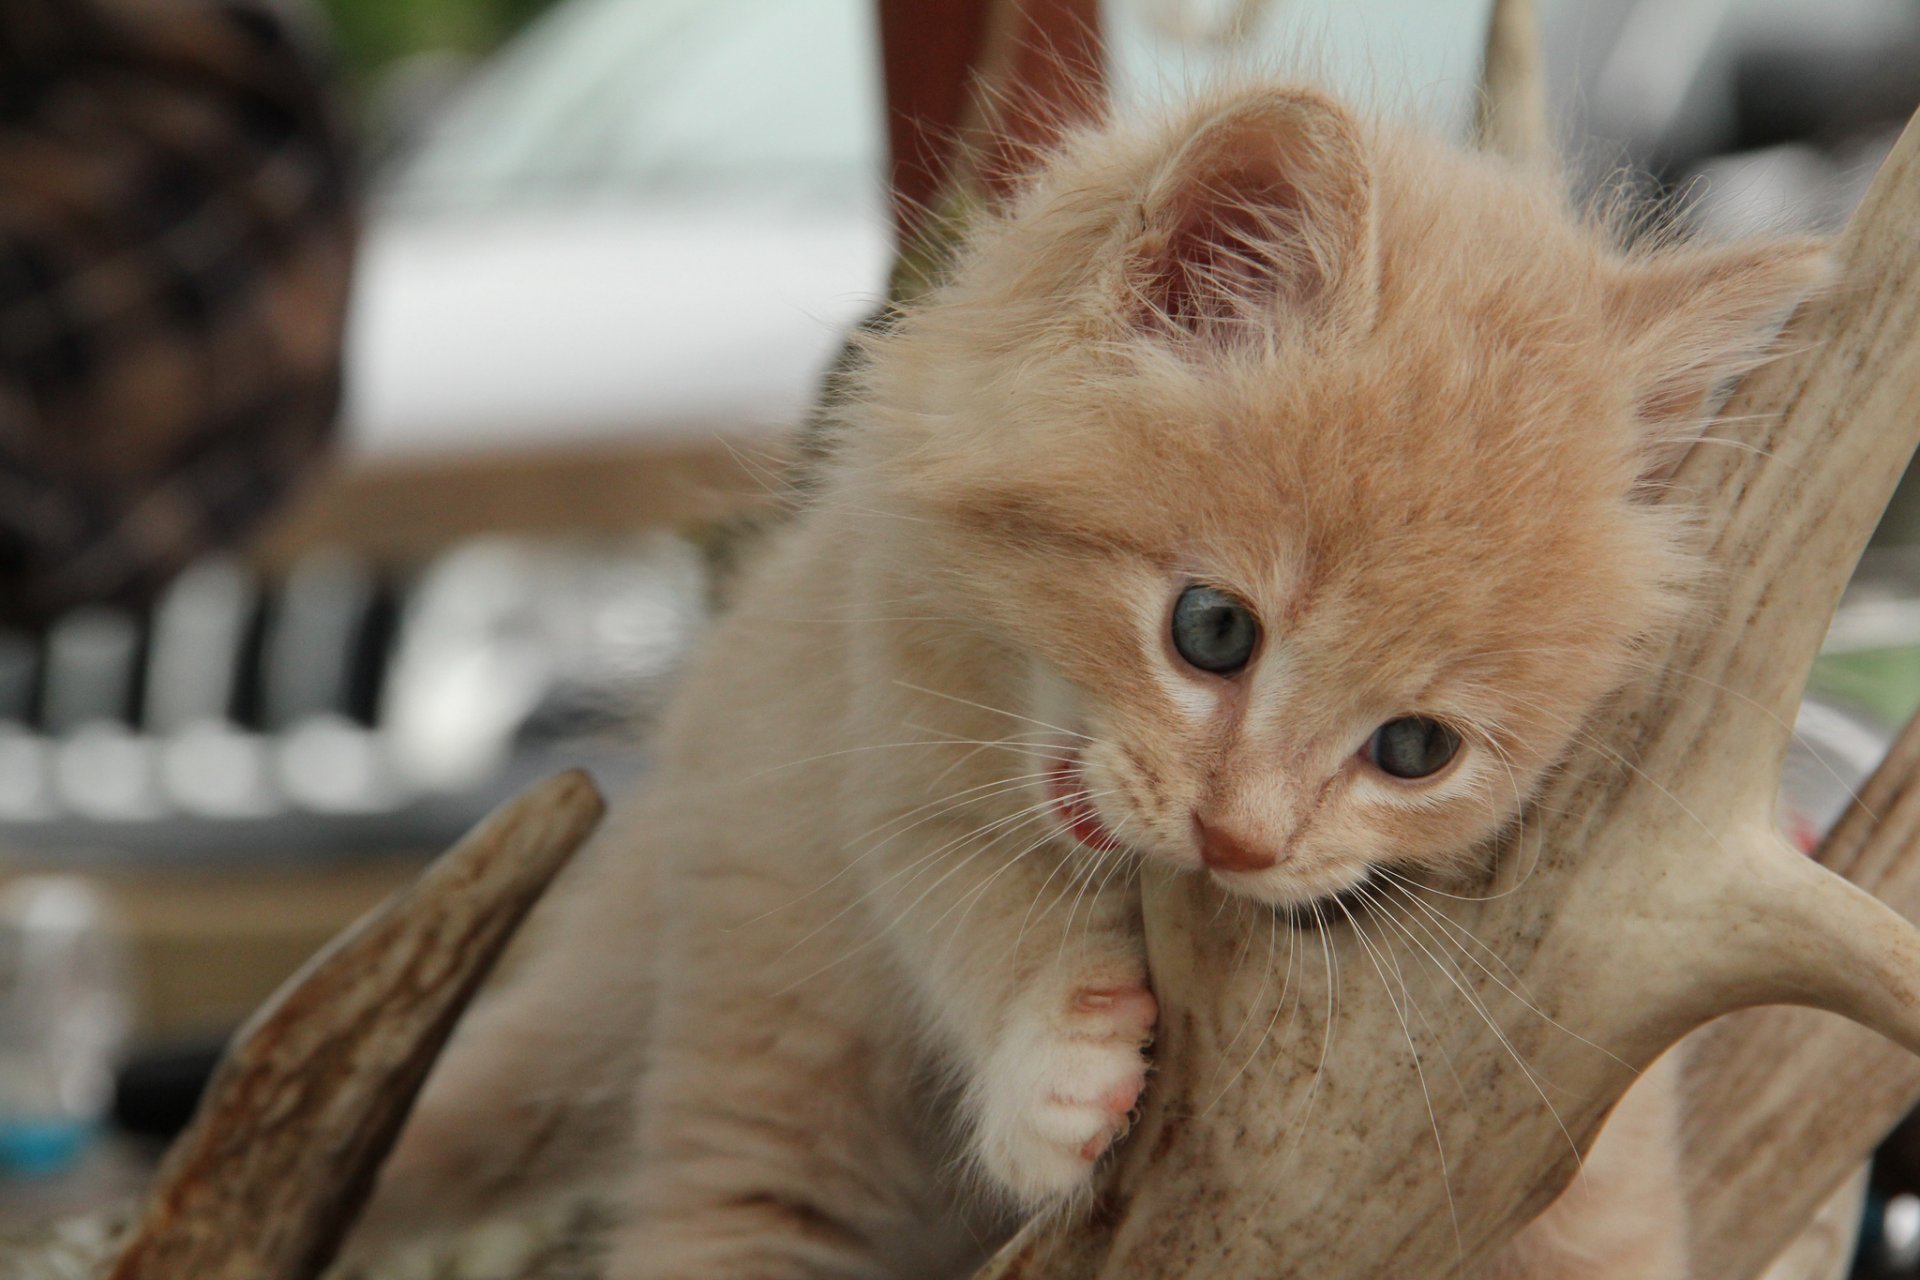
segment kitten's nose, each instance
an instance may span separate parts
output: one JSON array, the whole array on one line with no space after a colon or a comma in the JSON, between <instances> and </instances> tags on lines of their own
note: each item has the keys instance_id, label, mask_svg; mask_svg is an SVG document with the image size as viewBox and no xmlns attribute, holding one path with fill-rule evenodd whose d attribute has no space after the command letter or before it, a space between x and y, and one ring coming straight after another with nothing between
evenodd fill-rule
<instances>
[{"instance_id":1,"label":"kitten's nose","mask_svg":"<svg viewBox=\"0 0 1920 1280\"><path fill-rule=\"evenodd\" d=\"M1277 859L1271 851L1249 842L1226 828L1209 824L1195 811L1193 820L1203 862L1211 869L1232 872L1253 872L1267 869L1275 865Z\"/></svg>"}]
</instances>

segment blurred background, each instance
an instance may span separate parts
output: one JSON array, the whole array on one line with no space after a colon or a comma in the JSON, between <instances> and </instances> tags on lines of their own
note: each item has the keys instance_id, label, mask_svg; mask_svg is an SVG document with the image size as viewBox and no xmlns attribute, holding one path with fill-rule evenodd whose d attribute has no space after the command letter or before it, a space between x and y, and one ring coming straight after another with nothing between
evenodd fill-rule
<instances>
[{"instance_id":1,"label":"blurred background","mask_svg":"<svg viewBox=\"0 0 1920 1280\"><path fill-rule=\"evenodd\" d=\"M883 29L874 0L321 0L272 6L301 46L343 167L329 183L352 254L337 382L319 396L328 419L284 451L275 496L112 591L66 590L0 632L0 1223L85 1206L140 1182L152 1147L182 1122L221 1040L312 948L401 882L502 796L561 763L588 762L613 791L642 768L646 719L712 609L715 530L773 507L800 428L845 338L886 299L894 255L888 99L928 102L925 63L882 76ZM1624 183L1678 202L1708 234L1839 226L1920 97L1920 0L1542 0L1553 115L1587 193ZM1236 64L1286 65L1301 47L1350 89L1465 128L1485 21L1484 0L1106 0L1098 6L1111 94L1124 109ZM1815 840L1920 700L1920 503L1902 490L1835 626L1802 725L1782 815L1797 839ZM1860 1275L1920 1273L1920 1181L1892 1151ZM30 0L0 0L0 54L37 76L76 57ZM0 275L0 361L25 348L3 345L28 290ZM898 41L957 5L890 8ZM0 128L33 127L34 97L0 93ZM0 269L15 225L0 176ZM256 50L222 74L244 86L262 65Z\"/></svg>"}]
</instances>

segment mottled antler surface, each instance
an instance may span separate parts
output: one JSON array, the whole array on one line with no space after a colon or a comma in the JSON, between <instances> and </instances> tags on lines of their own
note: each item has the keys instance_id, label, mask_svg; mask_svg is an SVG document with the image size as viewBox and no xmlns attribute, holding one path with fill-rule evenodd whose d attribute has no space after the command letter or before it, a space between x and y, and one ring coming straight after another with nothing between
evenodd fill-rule
<instances>
[{"instance_id":1,"label":"mottled antler surface","mask_svg":"<svg viewBox=\"0 0 1920 1280\"><path fill-rule=\"evenodd\" d=\"M175 1145L138 1223L106 1274L109 1280L309 1280L326 1266L357 1213L424 1077L464 1007L526 913L602 817L603 803L586 775L572 771L533 788L491 816L426 871L415 885L341 935L282 988L237 1036L191 1127Z\"/></svg>"},{"instance_id":2,"label":"mottled antler surface","mask_svg":"<svg viewBox=\"0 0 1920 1280\"><path fill-rule=\"evenodd\" d=\"M1920 1047L1920 937L1892 910L1776 838L1773 805L1794 710L1836 601L1920 433L1920 130L1907 130L1839 245L1839 286L1798 312L1783 335L1788 354L1748 377L1727 406L1723 426L1682 461L1667 499L1696 509L1713 570L1697 621L1594 723L1576 758L1502 849L1489 883L1466 895L1390 891L1313 931L1281 922L1275 964L1246 963L1233 909L1199 877L1149 883L1145 903L1153 976L1164 1013L1155 1085L1090 1219L1062 1229L1029 1228L986 1271L999 1277L1346 1277L1466 1275L1565 1186L1610 1107L1657 1054L1708 1019L1758 1003L1800 1003L1839 1012L1913 1048ZM1851 1144L1827 1165L1807 1211L1862 1154ZM1767 1208L1731 1182L1719 1198L1725 1214ZM1783 1222L1775 1251L1805 1218ZM1835 1075L1807 1088L1846 1087Z\"/></svg>"}]
</instances>

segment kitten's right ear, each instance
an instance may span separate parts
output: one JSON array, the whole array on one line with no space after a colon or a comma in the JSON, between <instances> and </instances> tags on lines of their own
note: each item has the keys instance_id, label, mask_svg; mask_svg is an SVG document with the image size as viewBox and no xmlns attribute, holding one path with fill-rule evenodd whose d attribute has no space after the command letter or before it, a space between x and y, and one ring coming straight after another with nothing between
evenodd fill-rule
<instances>
[{"instance_id":1,"label":"kitten's right ear","mask_svg":"<svg viewBox=\"0 0 1920 1280\"><path fill-rule=\"evenodd\" d=\"M1715 391L1734 377L1762 362L1772 350L1778 326L1795 304L1831 280L1835 267L1829 243L1811 238L1754 239L1713 248L1672 250L1617 267L1609 284L1608 310L1633 368L1638 414L1649 429L1650 474L1658 479L1686 452Z\"/></svg>"},{"instance_id":2,"label":"kitten's right ear","mask_svg":"<svg viewBox=\"0 0 1920 1280\"><path fill-rule=\"evenodd\" d=\"M1129 251L1129 286L1138 301L1138 323L1168 333L1224 337L1238 326L1279 324L1302 319L1351 330L1371 327L1378 306L1372 175L1358 126L1338 104L1308 89L1278 89L1237 103L1203 123L1156 173L1143 200L1144 229Z\"/></svg>"}]
</instances>

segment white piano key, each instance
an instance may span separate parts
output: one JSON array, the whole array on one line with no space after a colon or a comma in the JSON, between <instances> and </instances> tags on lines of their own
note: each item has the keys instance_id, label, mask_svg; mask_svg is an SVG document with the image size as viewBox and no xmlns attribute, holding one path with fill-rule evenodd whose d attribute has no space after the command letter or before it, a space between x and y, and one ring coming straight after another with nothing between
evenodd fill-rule
<instances>
[{"instance_id":1,"label":"white piano key","mask_svg":"<svg viewBox=\"0 0 1920 1280\"><path fill-rule=\"evenodd\" d=\"M274 778L293 804L320 813L373 813L392 809L411 797L396 779L393 759L384 736L342 716L329 714L310 717L277 735L274 750Z\"/></svg>"},{"instance_id":2,"label":"white piano key","mask_svg":"<svg viewBox=\"0 0 1920 1280\"><path fill-rule=\"evenodd\" d=\"M260 735L244 731L227 720L205 719L178 728L159 745L159 783L172 803L183 812L221 818L268 816L284 807L271 772L269 748Z\"/></svg>"},{"instance_id":3,"label":"white piano key","mask_svg":"<svg viewBox=\"0 0 1920 1280\"><path fill-rule=\"evenodd\" d=\"M164 816L168 810L157 787L153 743L121 722L96 720L76 726L53 746L53 788L61 804L78 815L105 820L134 821Z\"/></svg>"},{"instance_id":4,"label":"white piano key","mask_svg":"<svg viewBox=\"0 0 1920 1280\"><path fill-rule=\"evenodd\" d=\"M0 722L0 822L32 822L50 817L57 811L53 790L50 740L22 723L9 720Z\"/></svg>"},{"instance_id":5,"label":"white piano key","mask_svg":"<svg viewBox=\"0 0 1920 1280\"><path fill-rule=\"evenodd\" d=\"M149 643L142 726L152 733L169 734L188 725L230 715L258 592L251 575L234 559L222 556L200 560L181 573L165 592L155 610Z\"/></svg>"}]
</instances>

